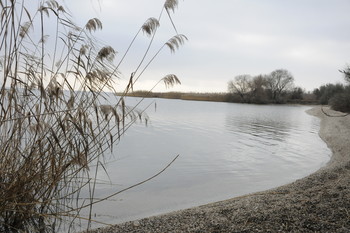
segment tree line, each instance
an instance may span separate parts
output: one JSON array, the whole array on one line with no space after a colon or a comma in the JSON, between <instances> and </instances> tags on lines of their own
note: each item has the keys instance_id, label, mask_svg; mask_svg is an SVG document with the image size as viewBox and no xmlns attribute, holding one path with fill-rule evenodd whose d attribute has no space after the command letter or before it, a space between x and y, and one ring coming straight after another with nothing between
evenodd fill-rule
<instances>
[{"instance_id":1,"label":"tree line","mask_svg":"<svg viewBox=\"0 0 350 233\"><path fill-rule=\"evenodd\" d=\"M128 96L140 97L163 98L188 100L226 102L242 103L265 104L274 103L281 104L285 103L298 104L316 104L329 105L335 110L346 112L350 112L350 66L345 69L340 71L344 76L347 84L326 84L316 88L312 91L306 92L303 88L294 86L294 77L287 69L278 69L266 75L262 75L252 76L248 74L238 75L232 80L228 82L228 92L222 93L193 93L171 92L164 92L136 91L128 93Z\"/></svg>"},{"instance_id":2,"label":"tree line","mask_svg":"<svg viewBox=\"0 0 350 233\"><path fill-rule=\"evenodd\" d=\"M344 78L347 84L346 85L338 83L339 84L329 84L323 85L318 88L314 89L313 93L315 96L319 104L326 105L330 105L332 109L339 111L346 112L350 112L350 66L349 66L345 69L339 71L344 74Z\"/></svg>"},{"instance_id":3,"label":"tree line","mask_svg":"<svg viewBox=\"0 0 350 233\"><path fill-rule=\"evenodd\" d=\"M285 103L291 100L302 100L304 92L302 88L294 86L294 77L288 70L284 69L278 69L273 71L269 74L265 75L252 76L248 74L238 75L232 80L228 82L228 91L231 95L231 102L250 103L262 104L271 103Z\"/></svg>"},{"instance_id":4,"label":"tree line","mask_svg":"<svg viewBox=\"0 0 350 233\"><path fill-rule=\"evenodd\" d=\"M238 75L232 80L228 82L229 102L264 104L273 103L298 103L315 104L330 105L335 110L345 112L350 112L350 65L349 67L339 71L343 74L347 84L343 84L339 83L335 84L326 84L314 89L312 92L306 92L300 87L295 87L293 75L286 69L277 69L266 75L262 75L252 76L248 74Z\"/></svg>"}]
</instances>

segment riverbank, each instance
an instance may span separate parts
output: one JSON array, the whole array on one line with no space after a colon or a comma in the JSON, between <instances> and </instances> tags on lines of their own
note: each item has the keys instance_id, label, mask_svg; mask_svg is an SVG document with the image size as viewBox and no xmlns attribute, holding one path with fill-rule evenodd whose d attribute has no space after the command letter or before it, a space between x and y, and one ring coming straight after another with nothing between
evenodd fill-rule
<instances>
[{"instance_id":1,"label":"riverbank","mask_svg":"<svg viewBox=\"0 0 350 233\"><path fill-rule=\"evenodd\" d=\"M321 118L320 136L334 152L329 164L313 174L290 184L266 191L243 196L198 207L140 220L116 225L112 227L98 229L90 232L96 233L129 232L275 232L279 231L286 232L350 232L350 226L350 116L342 117L329 117L323 114L320 107L316 107L308 111L308 113ZM328 114L334 115L340 114L325 108Z\"/></svg>"}]
</instances>

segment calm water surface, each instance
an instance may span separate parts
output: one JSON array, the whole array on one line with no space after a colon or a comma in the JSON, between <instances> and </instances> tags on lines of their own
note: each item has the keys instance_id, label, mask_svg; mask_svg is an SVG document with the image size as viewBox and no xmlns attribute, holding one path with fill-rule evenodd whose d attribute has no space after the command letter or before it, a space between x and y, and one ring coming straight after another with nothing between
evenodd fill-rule
<instances>
[{"instance_id":1,"label":"calm water surface","mask_svg":"<svg viewBox=\"0 0 350 233\"><path fill-rule=\"evenodd\" d=\"M147 128L144 124L136 124L128 130L125 136L115 148L113 154L106 156L108 175L100 173L101 184L97 187L97 196L101 197L125 188L143 180L155 174L166 166L177 154L181 155L164 173L149 182L120 194L105 202L94 207L95 220L110 223L117 223L190 207L226 199L248 193L264 190L295 181L315 171L328 162L331 152L318 135L319 127L319 119L304 112L311 107L299 106L247 105L227 103L201 102L159 99L145 99L145 106L153 101L147 112L150 118ZM130 105L141 99L132 98L129 99Z\"/></svg>"}]
</instances>

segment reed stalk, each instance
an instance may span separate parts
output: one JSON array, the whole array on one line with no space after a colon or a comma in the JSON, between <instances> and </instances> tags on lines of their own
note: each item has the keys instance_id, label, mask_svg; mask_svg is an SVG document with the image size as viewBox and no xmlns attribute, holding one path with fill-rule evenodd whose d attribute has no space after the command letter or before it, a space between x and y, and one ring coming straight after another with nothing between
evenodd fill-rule
<instances>
[{"instance_id":1,"label":"reed stalk","mask_svg":"<svg viewBox=\"0 0 350 233\"><path fill-rule=\"evenodd\" d=\"M101 45L93 35L94 31L102 29L102 22L96 18L91 19L84 27L79 27L73 23L70 16L59 2L54 0L41 1L38 10L32 11L27 7L30 1L21 0L0 0L0 162L0 232L57 232L64 226L71 230L76 220L92 222L92 208L94 204L112 197L122 191L117 191L105 197L95 199L95 192L98 170L105 170L104 161L105 152L113 148L128 128L139 119L147 119L147 115L133 106L126 106L125 96L132 90L132 79L122 95L117 95L115 80L119 78L119 67L132 47L135 39L143 31L152 38L135 71L144 63L159 25L159 20L152 18L148 19L137 33L119 62L114 64L116 52L112 47ZM176 8L178 1L166 0L162 9L166 9L173 25L169 11ZM161 79L167 86L181 83L174 74ZM90 189L90 199L88 203L81 201L83 189ZM169 48L177 49L183 41L167 41ZM80 214L83 208L90 208L89 218L85 219ZM55 31L51 39L46 34L53 21ZM158 53L146 63L148 67Z\"/></svg>"}]
</instances>

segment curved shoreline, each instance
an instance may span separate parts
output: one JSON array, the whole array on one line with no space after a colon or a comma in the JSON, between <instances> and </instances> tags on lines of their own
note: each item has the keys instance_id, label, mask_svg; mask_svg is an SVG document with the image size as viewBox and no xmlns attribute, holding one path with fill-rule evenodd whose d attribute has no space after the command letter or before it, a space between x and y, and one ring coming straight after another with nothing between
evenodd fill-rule
<instances>
[{"instance_id":1,"label":"curved shoreline","mask_svg":"<svg viewBox=\"0 0 350 233\"><path fill-rule=\"evenodd\" d=\"M188 209L120 224L110 227L93 230L94 233L117 232L275 232L279 231L286 232L350 232L350 116L344 117L328 117L323 114L320 107L315 107L307 112L321 119L320 136L327 144L333 153L332 157L325 167L306 177L289 184L269 190L247 195ZM327 108L326 111L333 115L340 114Z\"/></svg>"}]
</instances>

